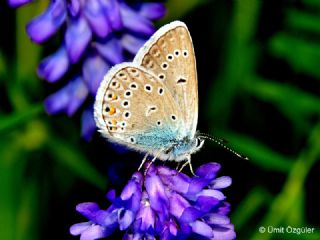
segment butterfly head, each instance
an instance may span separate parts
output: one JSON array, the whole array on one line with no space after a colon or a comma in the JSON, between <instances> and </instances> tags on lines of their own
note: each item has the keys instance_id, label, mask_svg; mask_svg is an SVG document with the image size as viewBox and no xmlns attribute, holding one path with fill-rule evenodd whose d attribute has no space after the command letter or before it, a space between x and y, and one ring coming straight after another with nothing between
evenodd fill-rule
<instances>
[{"instance_id":1,"label":"butterfly head","mask_svg":"<svg viewBox=\"0 0 320 240\"><path fill-rule=\"evenodd\" d=\"M170 148L165 151L164 150L164 154L168 156L167 157L169 160L182 161L188 160L190 157L190 155L200 150L204 143L204 139L203 139L199 137L189 138L186 137L181 140L173 144Z\"/></svg>"}]
</instances>

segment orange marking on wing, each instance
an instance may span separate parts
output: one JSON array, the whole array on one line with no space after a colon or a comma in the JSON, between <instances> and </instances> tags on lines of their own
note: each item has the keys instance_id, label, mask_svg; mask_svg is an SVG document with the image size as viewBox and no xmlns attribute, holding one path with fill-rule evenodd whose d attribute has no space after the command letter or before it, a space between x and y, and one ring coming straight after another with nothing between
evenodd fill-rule
<instances>
[{"instance_id":1,"label":"orange marking on wing","mask_svg":"<svg viewBox=\"0 0 320 240\"><path fill-rule=\"evenodd\" d=\"M116 108L112 107L110 107L109 115L112 115L116 112Z\"/></svg>"}]
</instances>

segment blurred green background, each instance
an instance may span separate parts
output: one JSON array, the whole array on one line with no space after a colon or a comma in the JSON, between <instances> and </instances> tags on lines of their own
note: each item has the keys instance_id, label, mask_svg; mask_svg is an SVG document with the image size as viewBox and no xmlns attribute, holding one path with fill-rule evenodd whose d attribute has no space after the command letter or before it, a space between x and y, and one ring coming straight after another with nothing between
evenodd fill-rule
<instances>
[{"instance_id":1,"label":"blurred green background","mask_svg":"<svg viewBox=\"0 0 320 240\"><path fill-rule=\"evenodd\" d=\"M193 38L197 60L200 99L199 130L229 140L229 146L249 157L249 161L242 160L207 141L201 152L192 156L194 168L208 161L215 161L222 164L221 174L231 176L234 184L224 192L232 206L231 217L239 239L301 239L320 240L320 173L320 117L320 0L168 0L166 4L168 11L167 17L157 24L158 27L172 20L179 19L186 22ZM141 162L141 154L117 150L96 134L90 143L80 139L80 114L71 119L62 114L57 116L48 116L43 109L43 100L57 88L37 78L36 69L39 60L58 47L54 44L45 47L32 44L25 33L25 23L42 11L45 0L36 2L20 9L11 9L2 1L0 8L0 211L0 240L77 239L69 235L69 225L86 220L75 212L76 203L92 201L107 205L104 195L111 188L121 189ZM260 227L304 227L315 228L313 234L259 233Z\"/></svg>"}]
</instances>

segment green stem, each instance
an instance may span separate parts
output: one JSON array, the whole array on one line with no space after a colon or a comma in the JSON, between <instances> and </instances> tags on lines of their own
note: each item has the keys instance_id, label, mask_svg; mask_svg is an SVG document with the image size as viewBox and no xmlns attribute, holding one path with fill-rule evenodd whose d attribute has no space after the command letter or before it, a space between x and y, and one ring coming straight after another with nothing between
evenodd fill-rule
<instances>
[{"instance_id":1,"label":"green stem","mask_svg":"<svg viewBox=\"0 0 320 240\"><path fill-rule=\"evenodd\" d=\"M289 174L286 182L281 193L275 198L271 204L270 208L260 225L265 227L270 225L275 227L280 225L290 213L290 210L295 207L296 200L299 199L299 195L304 191L304 184L308 173L315 162L320 155L320 122L312 131L310 135L308 148L301 152L297 160L294 164ZM266 240L272 238L272 234L262 234L256 231L250 239L255 239Z\"/></svg>"}]
</instances>

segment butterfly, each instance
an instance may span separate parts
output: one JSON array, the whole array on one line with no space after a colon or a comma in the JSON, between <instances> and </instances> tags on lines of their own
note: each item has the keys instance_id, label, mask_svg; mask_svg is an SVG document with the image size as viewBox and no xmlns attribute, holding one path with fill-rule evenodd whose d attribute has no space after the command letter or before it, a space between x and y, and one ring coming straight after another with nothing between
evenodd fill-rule
<instances>
[{"instance_id":1,"label":"butterfly","mask_svg":"<svg viewBox=\"0 0 320 240\"><path fill-rule=\"evenodd\" d=\"M186 25L180 21L174 21L158 29L138 52L133 61L119 64L112 67L105 76L98 89L94 106L94 116L96 124L103 136L112 142L117 143L146 154L143 163L149 155L156 159L181 162L185 161L184 167L188 162L192 173L191 155L199 150L203 145L206 137L197 133L196 129L198 118L198 87L195 54L191 37ZM217 139L218 144L222 142Z\"/></svg>"}]
</instances>

